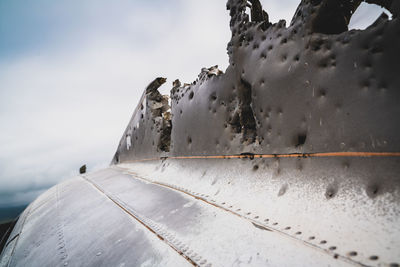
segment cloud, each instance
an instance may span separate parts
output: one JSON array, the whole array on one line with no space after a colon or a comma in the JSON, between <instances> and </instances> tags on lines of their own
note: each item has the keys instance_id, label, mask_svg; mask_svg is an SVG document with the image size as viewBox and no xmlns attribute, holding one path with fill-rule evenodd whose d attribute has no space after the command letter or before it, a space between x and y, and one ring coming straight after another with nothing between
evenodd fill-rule
<instances>
[{"instance_id":1,"label":"cloud","mask_svg":"<svg viewBox=\"0 0 400 267\"><path fill-rule=\"evenodd\" d=\"M40 10L36 6L28 18L36 21L31 25L27 22L18 22L31 31L39 33L44 37L41 41L27 36L26 44L18 44L18 49L2 45L0 54L9 53L0 64L0 123L3 127L0 136L0 206L15 205L30 201L45 189L76 174L82 164L87 163L90 170L107 166L111 160L120 138L145 86L157 76L167 77L170 82L178 77L185 82L193 82L202 67L220 64L224 69L229 64L225 49L230 37L228 15L224 4L211 0L186 2L188 1L173 1L173 5L150 5L145 1L136 1L134 6L126 1L120 1L121 6L116 10L106 1L96 2L95 10L83 7L77 2L63 2L68 13L47 29L43 29L56 15L45 15L63 8L53 4ZM45 17L36 22L37 16L43 13ZM20 38L14 35L13 42L18 43ZM16 27L16 35L24 33ZM25 13L12 6L17 13ZM166 86L163 90L167 92L170 86ZM68 20L75 20L69 25Z\"/></svg>"},{"instance_id":2,"label":"cloud","mask_svg":"<svg viewBox=\"0 0 400 267\"><path fill-rule=\"evenodd\" d=\"M383 13L386 13L391 19L391 13L387 10L375 4L368 4L364 2L363 1L353 15L349 23L349 29L361 29L361 30L365 29L375 22L378 17Z\"/></svg>"}]
</instances>

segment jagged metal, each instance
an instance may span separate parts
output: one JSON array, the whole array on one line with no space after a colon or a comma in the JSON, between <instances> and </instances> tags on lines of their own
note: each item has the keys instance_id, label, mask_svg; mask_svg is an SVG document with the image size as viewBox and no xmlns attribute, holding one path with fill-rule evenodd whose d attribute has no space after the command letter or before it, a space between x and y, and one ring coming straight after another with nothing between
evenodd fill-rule
<instances>
[{"instance_id":1,"label":"jagged metal","mask_svg":"<svg viewBox=\"0 0 400 267\"><path fill-rule=\"evenodd\" d=\"M49 256L56 235L54 214L58 214L62 243L60 263L95 265L155 265L244 266L319 266L340 265L399 266L400 260L400 77L397 73L400 68L400 38L399 1L365 1L381 5L392 13L392 20L383 13L368 29L348 31L347 24L362 0L302 0L288 28L283 20L273 25L258 0L229 0L226 7L230 11L232 38L227 47L230 65L224 73L216 66L202 69L197 80L190 84L182 84L178 79L173 82L170 97L161 95L157 89L166 82L165 78L156 78L146 89L122 137L110 168L63 183L48 191L26 209L10 237L1 260L2 264L11 266L34 262L38 265L57 265L56 256ZM121 238L132 231L140 233ZM113 219L105 218L110 213Z\"/></svg>"},{"instance_id":2,"label":"jagged metal","mask_svg":"<svg viewBox=\"0 0 400 267\"><path fill-rule=\"evenodd\" d=\"M289 27L285 28L285 20L272 25L267 21L258 22L260 15L254 15L251 22L246 12L246 1L229 1L227 6L230 11L232 38L228 45L230 64L224 74L212 75L205 80L201 74L197 82L172 90L172 117L171 156L239 154L245 152L266 154L275 153L300 153L346 151L400 151L399 122L399 96L400 78L397 74L400 64L398 48L400 43L399 36L396 1L391 5L383 3L393 14L392 21L384 14L366 30L346 31L347 27L336 25L334 18L324 22L321 17L333 17L347 21L353 12L359 1L303 1L299 6ZM122 137L118 151L121 157L119 162L148 157L140 152L126 151L126 137ZM131 134L139 147L148 145L141 141L140 128L152 128L152 124L143 118ZM159 136L153 133L148 135L157 143ZM152 156L161 156L155 145ZM349 9L343 3L350 3L353 9ZM204 131L204 125L208 125L209 131ZM338 34L323 34L333 32Z\"/></svg>"}]
</instances>

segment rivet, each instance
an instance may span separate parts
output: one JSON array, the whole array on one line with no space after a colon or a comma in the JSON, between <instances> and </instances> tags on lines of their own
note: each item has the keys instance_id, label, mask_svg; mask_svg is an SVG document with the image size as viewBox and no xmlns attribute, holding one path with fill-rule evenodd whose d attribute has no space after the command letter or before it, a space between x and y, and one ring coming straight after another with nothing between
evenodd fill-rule
<instances>
[{"instance_id":1,"label":"rivet","mask_svg":"<svg viewBox=\"0 0 400 267\"><path fill-rule=\"evenodd\" d=\"M371 260L378 260L379 257L375 255L373 255L368 258Z\"/></svg>"},{"instance_id":2,"label":"rivet","mask_svg":"<svg viewBox=\"0 0 400 267\"><path fill-rule=\"evenodd\" d=\"M354 257L352 256L357 256L357 252L356 251L352 251L348 253L348 255Z\"/></svg>"}]
</instances>

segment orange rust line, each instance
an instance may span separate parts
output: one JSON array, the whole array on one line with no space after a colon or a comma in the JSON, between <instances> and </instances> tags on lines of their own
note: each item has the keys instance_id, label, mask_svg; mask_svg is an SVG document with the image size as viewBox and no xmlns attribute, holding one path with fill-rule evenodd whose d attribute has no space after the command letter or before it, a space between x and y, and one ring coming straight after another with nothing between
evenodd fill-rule
<instances>
[{"instance_id":1,"label":"orange rust line","mask_svg":"<svg viewBox=\"0 0 400 267\"><path fill-rule=\"evenodd\" d=\"M151 158L128 161L126 162L134 162L153 161L163 159L224 159L233 159L256 158L297 158L320 157L400 157L400 152L324 152L320 153L303 153L281 154L256 154L234 155L222 155L200 156L178 156L155 158Z\"/></svg>"}]
</instances>

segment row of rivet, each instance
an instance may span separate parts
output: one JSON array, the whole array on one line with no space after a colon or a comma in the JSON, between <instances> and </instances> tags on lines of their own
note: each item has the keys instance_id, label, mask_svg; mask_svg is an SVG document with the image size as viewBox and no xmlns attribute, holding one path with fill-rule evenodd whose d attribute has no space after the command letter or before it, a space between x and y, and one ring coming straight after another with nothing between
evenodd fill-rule
<instances>
[{"instance_id":1,"label":"row of rivet","mask_svg":"<svg viewBox=\"0 0 400 267\"><path fill-rule=\"evenodd\" d=\"M156 223L150 219L143 216L133 209L127 204L123 201L117 197L103 191L109 198L123 207L127 210L138 220L157 235L163 239L168 245L172 247L186 258L195 264L199 266L211 267L212 265L211 263L207 263L208 261L203 257L197 253L182 241L177 238L174 234L165 229L165 227L160 224ZM100 187L96 183L91 180L89 181L97 186L95 187Z\"/></svg>"},{"instance_id":2,"label":"row of rivet","mask_svg":"<svg viewBox=\"0 0 400 267\"><path fill-rule=\"evenodd\" d=\"M358 251L351 251L346 254L346 257L333 252L337 250L337 246L331 246L327 249L320 246L327 244L327 240L322 240L318 243L315 242L316 240L315 236L311 236L306 240L300 239L299 236L303 234L301 231L295 231L294 236L286 232L292 228L290 226L280 229L277 228L278 222L273 222L272 227L270 225L266 225L271 221L268 219L264 219L262 222L257 215L250 219L251 212L243 212L243 214L238 213L243 210L241 208L233 209L233 205L229 205L225 202L221 202L219 206L216 200L210 198L210 196L206 194L201 194L176 185L154 181L140 177L140 179L143 179L149 182L153 183L183 192L196 198L200 198L206 202L210 203L223 209L228 210L234 213L239 216L251 221L262 226L273 229L279 232L284 233L294 238L299 239L304 242L308 243L331 253L332 251L334 259L339 258L339 256L349 259L348 256L353 258L358 255ZM368 259L372 261L375 261L379 259L379 256L375 255L371 255ZM399 267L399 263L392 263L388 265L391 267ZM126 174L132 175L128 170ZM137 173L133 176L137 177ZM227 207L221 207L223 206L229 206Z\"/></svg>"}]
</instances>

